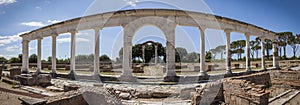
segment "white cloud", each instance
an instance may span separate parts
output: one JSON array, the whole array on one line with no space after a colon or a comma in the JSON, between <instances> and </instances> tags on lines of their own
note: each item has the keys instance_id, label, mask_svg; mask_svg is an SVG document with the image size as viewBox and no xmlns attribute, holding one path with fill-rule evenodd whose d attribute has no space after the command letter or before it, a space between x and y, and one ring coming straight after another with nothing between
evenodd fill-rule
<instances>
[{"instance_id":1,"label":"white cloud","mask_svg":"<svg viewBox=\"0 0 300 105\"><path fill-rule=\"evenodd\" d=\"M48 20L47 22L52 24L62 22L59 20Z\"/></svg>"},{"instance_id":2,"label":"white cloud","mask_svg":"<svg viewBox=\"0 0 300 105\"><path fill-rule=\"evenodd\" d=\"M59 38L61 39L57 39L58 44L59 43L62 43L71 42L71 38ZM76 38L76 42L89 42L90 40L83 38Z\"/></svg>"},{"instance_id":3,"label":"white cloud","mask_svg":"<svg viewBox=\"0 0 300 105\"><path fill-rule=\"evenodd\" d=\"M42 8L38 6L34 7L39 10L42 10Z\"/></svg>"},{"instance_id":4,"label":"white cloud","mask_svg":"<svg viewBox=\"0 0 300 105\"><path fill-rule=\"evenodd\" d=\"M14 46L10 46L6 47L6 51L13 52L19 50L19 46L15 45Z\"/></svg>"},{"instance_id":5,"label":"white cloud","mask_svg":"<svg viewBox=\"0 0 300 105\"><path fill-rule=\"evenodd\" d=\"M16 0L0 0L0 5L5 4L3 5L11 4L17 2Z\"/></svg>"},{"instance_id":6,"label":"white cloud","mask_svg":"<svg viewBox=\"0 0 300 105\"><path fill-rule=\"evenodd\" d=\"M135 4L141 1L139 0L122 0L126 2L126 4L131 5L129 6L135 7L137 5Z\"/></svg>"},{"instance_id":7,"label":"white cloud","mask_svg":"<svg viewBox=\"0 0 300 105\"><path fill-rule=\"evenodd\" d=\"M40 27L45 26L45 24L41 22L24 22L22 23L21 24L21 25L30 26L36 27Z\"/></svg>"},{"instance_id":8,"label":"white cloud","mask_svg":"<svg viewBox=\"0 0 300 105\"><path fill-rule=\"evenodd\" d=\"M21 40L21 37L18 36L22 34L29 32L27 30L26 32L22 32L15 35L7 36L0 36L0 46L6 46L4 45L8 44Z\"/></svg>"}]
</instances>

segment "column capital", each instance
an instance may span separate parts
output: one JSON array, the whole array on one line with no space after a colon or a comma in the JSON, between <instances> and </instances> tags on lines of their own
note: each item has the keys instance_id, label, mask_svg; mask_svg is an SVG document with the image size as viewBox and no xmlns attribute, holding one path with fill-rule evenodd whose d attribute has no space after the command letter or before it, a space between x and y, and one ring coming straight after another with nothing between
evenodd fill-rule
<instances>
[{"instance_id":1,"label":"column capital","mask_svg":"<svg viewBox=\"0 0 300 105\"><path fill-rule=\"evenodd\" d=\"M198 28L199 30L204 32L206 29L207 28L203 26L199 26Z\"/></svg>"},{"instance_id":2,"label":"column capital","mask_svg":"<svg viewBox=\"0 0 300 105\"><path fill-rule=\"evenodd\" d=\"M92 29L95 31L99 31L103 29L102 27L93 27Z\"/></svg>"},{"instance_id":3,"label":"column capital","mask_svg":"<svg viewBox=\"0 0 300 105\"><path fill-rule=\"evenodd\" d=\"M223 32L228 33L230 33L234 30L232 29L227 28L223 30L225 31Z\"/></svg>"},{"instance_id":4,"label":"column capital","mask_svg":"<svg viewBox=\"0 0 300 105\"><path fill-rule=\"evenodd\" d=\"M74 35L79 32L77 30L73 30L68 33L71 33L71 36L73 34Z\"/></svg>"},{"instance_id":5,"label":"column capital","mask_svg":"<svg viewBox=\"0 0 300 105\"><path fill-rule=\"evenodd\" d=\"M258 38L262 41L265 41L266 38L261 36Z\"/></svg>"},{"instance_id":6,"label":"column capital","mask_svg":"<svg viewBox=\"0 0 300 105\"><path fill-rule=\"evenodd\" d=\"M249 32L244 33L245 36L250 36L252 34Z\"/></svg>"},{"instance_id":7,"label":"column capital","mask_svg":"<svg viewBox=\"0 0 300 105\"><path fill-rule=\"evenodd\" d=\"M56 33L52 34L52 37L57 37L58 35L59 34Z\"/></svg>"},{"instance_id":8,"label":"column capital","mask_svg":"<svg viewBox=\"0 0 300 105\"><path fill-rule=\"evenodd\" d=\"M27 40L24 40L23 38L22 43L29 43L31 41Z\"/></svg>"},{"instance_id":9,"label":"column capital","mask_svg":"<svg viewBox=\"0 0 300 105\"><path fill-rule=\"evenodd\" d=\"M38 37L37 40L42 40L43 38L42 37Z\"/></svg>"}]
</instances>

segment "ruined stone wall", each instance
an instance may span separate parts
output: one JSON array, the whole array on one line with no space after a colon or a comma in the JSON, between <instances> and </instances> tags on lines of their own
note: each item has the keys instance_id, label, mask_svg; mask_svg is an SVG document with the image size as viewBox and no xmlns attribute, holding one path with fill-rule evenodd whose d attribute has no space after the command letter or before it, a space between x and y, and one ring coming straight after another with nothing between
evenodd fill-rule
<instances>
[{"instance_id":1,"label":"ruined stone wall","mask_svg":"<svg viewBox=\"0 0 300 105\"><path fill-rule=\"evenodd\" d=\"M272 71L274 72L270 72L271 81L272 85L276 85L281 86L285 85L286 86L290 86L296 88L300 88L300 71Z\"/></svg>"},{"instance_id":2,"label":"ruined stone wall","mask_svg":"<svg viewBox=\"0 0 300 105\"><path fill-rule=\"evenodd\" d=\"M77 95L75 96L69 97L55 100L51 101L49 101L45 104L48 105L88 105L88 104L84 99L82 95Z\"/></svg>"},{"instance_id":3,"label":"ruined stone wall","mask_svg":"<svg viewBox=\"0 0 300 105\"><path fill-rule=\"evenodd\" d=\"M250 81L251 83L255 83L257 85L268 85L271 80L269 73L263 72L262 73L258 73L242 76L232 78L235 79L240 79Z\"/></svg>"},{"instance_id":4,"label":"ruined stone wall","mask_svg":"<svg viewBox=\"0 0 300 105\"><path fill-rule=\"evenodd\" d=\"M236 77L232 78L224 79L223 83L224 97L225 104L232 105L264 105L268 104L269 92L265 92L267 91L265 90L267 86L270 82L270 78L269 73L256 73L258 74L253 74L245 76Z\"/></svg>"}]
</instances>

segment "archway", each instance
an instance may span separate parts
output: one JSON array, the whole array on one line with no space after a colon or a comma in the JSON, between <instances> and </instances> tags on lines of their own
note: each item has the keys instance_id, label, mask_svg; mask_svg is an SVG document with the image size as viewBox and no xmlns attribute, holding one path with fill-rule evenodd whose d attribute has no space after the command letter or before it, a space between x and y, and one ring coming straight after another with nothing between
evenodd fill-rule
<instances>
[{"instance_id":1,"label":"archway","mask_svg":"<svg viewBox=\"0 0 300 105\"><path fill-rule=\"evenodd\" d=\"M132 76L131 67L132 64L130 59L132 58L132 42L131 44L133 37L134 36L138 29L145 25L151 25L156 26L163 31L164 34L167 40L166 43L166 54L167 58L166 61L167 63L166 68L166 72L165 76L166 78L171 77L170 79L174 79L176 78L171 78L176 76L176 74L174 70L175 68L175 33L176 23L167 18L152 16L148 16L150 17L145 17L137 19L124 27L124 41L123 59L123 73L121 76L131 77ZM171 80L169 81L173 81L175 80ZM168 80L169 79L165 80L168 81Z\"/></svg>"}]
</instances>

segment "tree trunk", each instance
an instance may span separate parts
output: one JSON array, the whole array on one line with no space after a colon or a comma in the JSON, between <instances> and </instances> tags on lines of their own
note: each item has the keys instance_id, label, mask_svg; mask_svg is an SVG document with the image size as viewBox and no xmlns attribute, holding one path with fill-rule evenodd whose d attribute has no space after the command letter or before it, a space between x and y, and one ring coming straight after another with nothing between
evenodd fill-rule
<instances>
[{"instance_id":1,"label":"tree trunk","mask_svg":"<svg viewBox=\"0 0 300 105\"><path fill-rule=\"evenodd\" d=\"M221 61L223 58L223 52L221 52Z\"/></svg>"},{"instance_id":2,"label":"tree trunk","mask_svg":"<svg viewBox=\"0 0 300 105\"><path fill-rule=\"evenodd\" d=\"M279 57L281 58L282 57L282 53L281 48L283 47L279 47Z\"/></svg>"},{"instance_id":3,"label":"tree trunk","mask_svg":"<svg viewBox=\"0 0 300 105\"><path fill-rule=\"evenodd\" d=\"M284 53L284 57L286 57L286 46L283 47Z\"/></svg>"},{"instance_id":4,"label":"tree trunk","mask_svg":"<svg viewBox=\"0 0 300 105\"><path fill-rule=\"evenodd\" d=\"M256 50L256 59L258 59L258 50Z\"/></svg>"},{"instance_id":5,"label":"tree trunk","mask_svg":"<svg viewBox=\"0 0 300 105\"><path fill-rule=\"evenodd\" d=\"M267 51L266 52L267 59L269 60L269 50L270 49L266 48Z\"/></svg>"}]
</instances>

